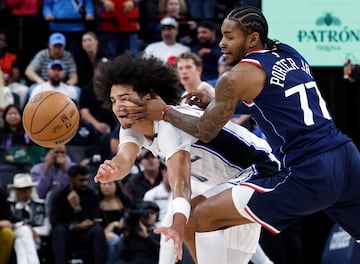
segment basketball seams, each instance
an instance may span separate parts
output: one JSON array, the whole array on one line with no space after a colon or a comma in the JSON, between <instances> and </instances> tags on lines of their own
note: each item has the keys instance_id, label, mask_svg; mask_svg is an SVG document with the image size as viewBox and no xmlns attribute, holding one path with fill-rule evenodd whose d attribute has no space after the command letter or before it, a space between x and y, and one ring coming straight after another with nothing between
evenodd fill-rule
<instances>
[{"instance_id":1,"label":"basketball seams","mask_svg":"<svg viewBox=\"0 0 360 264\"><path fill-rule=\"evenodd\" d=\"M69 130L64 134L63 133L61 137L57 137L57 138L61 138L70 133L69 137L64 138L62 141L57 143L57 142L56 138L48 139L47 140L35 139L39 142L44 143L50 146L49 144L53 143L55 143L51 145L51 147L55 147L66 143L75 135L77 131L78 123L73 127L73 128Z\"/></svg>"},{"instance_id":2,"label":"basketball seams","mask_svg":"<svg viewBox=\"0 0 360 264\"><path fill-rule=\"evenodd\" d=\"M38 131L34 132L32 132L32 135L37 135L44 131L44 129L46 129L51 123L52 122L61 114L62 114L65 109L70 105L70 102L68 102L55 116ZM33 120L35 118L35 116L34 118L36 112L35 111L32 119ZM40 107L40 106L41 105L37 106Z\"/></svg>"}]
</instances>

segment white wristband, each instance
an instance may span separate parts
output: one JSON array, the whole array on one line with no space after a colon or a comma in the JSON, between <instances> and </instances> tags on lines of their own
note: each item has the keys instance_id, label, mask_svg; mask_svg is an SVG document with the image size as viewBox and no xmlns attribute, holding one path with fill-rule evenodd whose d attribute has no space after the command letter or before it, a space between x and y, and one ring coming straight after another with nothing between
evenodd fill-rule
<instances>
[{"instance_id":1,"label":"white wristband","mask_svg":"<svg viewBox=\"0 0 360 264\"><path fill-rule=\"evenodd\" d=\"M173 215L176 213L180 213L184 215L186 218L186 223L188 222L190 214L191 208L190 204L185 198L181 197L176 197L176 198L172 200L172 207Z\"/></svg>"}]
</instances>

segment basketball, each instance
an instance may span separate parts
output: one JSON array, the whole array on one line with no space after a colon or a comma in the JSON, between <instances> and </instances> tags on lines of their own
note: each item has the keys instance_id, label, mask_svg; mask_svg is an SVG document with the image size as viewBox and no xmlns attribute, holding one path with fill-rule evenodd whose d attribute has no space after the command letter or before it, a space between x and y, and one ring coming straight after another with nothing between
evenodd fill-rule
<instances>
[{"instance_id":1,"label":"basketball","mask_svg":"<svg viewBox=\"0 0 360 264\"><path fill-rule=\"evenodd\" d=\"M70 141L77 131L79 124L79 112L76 105L72 100L62 93L51 91L47 91L38 94L31 98L25 106L24 108L22 120L24 128L30 139L39 145L44 147L51 148L65 144Z\"/></svg>"}]
</instances>

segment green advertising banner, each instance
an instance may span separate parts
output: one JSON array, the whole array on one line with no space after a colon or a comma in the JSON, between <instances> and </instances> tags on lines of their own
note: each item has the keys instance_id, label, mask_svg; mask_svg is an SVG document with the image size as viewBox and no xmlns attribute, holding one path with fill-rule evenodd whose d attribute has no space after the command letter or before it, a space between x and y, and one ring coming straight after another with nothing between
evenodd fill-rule
<instances>
[{"instance_id":1,"label":"green advertising banner","mask_svg":"<svg viewBox=\"0 0 360 264\"><path fill-rule=\"evenodd\" d=\"M353 64L360 64L360 0L303 0L299 1L291 0L262 0L262 10L268 21L269 27L269 37L291 45L299 51L308 61L311 66L316 67L335 67L342 66L346 59L350 59Z\"/></svg>"}]
</instances>

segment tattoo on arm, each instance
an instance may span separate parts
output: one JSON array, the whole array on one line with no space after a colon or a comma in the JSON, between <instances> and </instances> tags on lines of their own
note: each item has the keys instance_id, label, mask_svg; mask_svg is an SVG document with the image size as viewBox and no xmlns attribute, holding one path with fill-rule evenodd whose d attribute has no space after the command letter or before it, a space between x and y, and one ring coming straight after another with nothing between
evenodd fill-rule
<instances>
[{"instance_id":1,"label":"tattoo on arm","mask_svg":"<svg viewBox=\"0 0 360 264\"><path fill-rule=\"evenodd\" d=\"M173 109L168 109L165 119L172 124L206 143L216 136L225 123L230 120L231 117L234 112L238 100L235 95L235 83L231 79L225 78L217 86L215 98L206 108L203 116L199 117L183 114Z\"/></svg>"}]
</instances>

